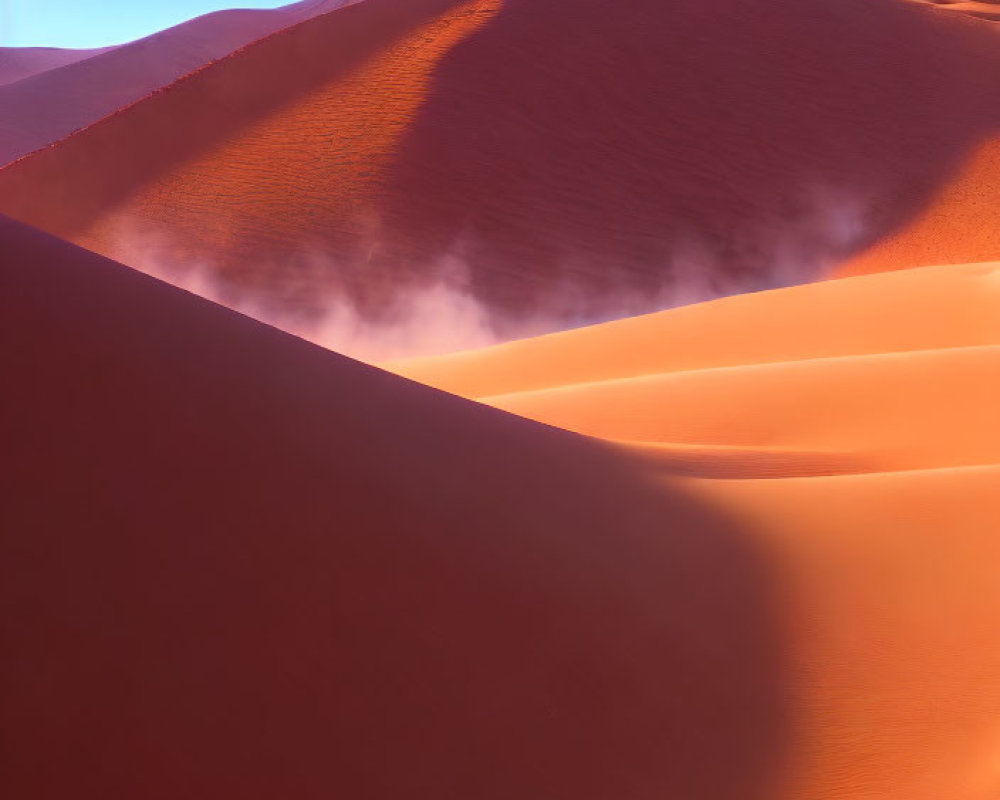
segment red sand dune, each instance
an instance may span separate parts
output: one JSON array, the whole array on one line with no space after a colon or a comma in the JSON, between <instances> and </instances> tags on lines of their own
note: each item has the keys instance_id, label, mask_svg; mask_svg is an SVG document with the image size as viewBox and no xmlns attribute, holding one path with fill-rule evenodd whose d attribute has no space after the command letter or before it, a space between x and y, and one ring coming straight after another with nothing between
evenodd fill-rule
<instances>
[{"instance_id":1,"label":"red sand dune","mask_svg":"<svg viewBox=\"0 0 1000 800\"><path fill-rule=\"evenodd\" d=\"M630 797L766 798L786 745L784 656L765 563L737 523L664 484L644 462L600 443L514 418L347 360L42 234L0 220L0 365L4 374L0 550L3 789L21 800L66 798L392 798Z\"/></svg>"},{"instance_id":2,"label":"red sand dune","mask_svg":"<svg viewBox=\"0 0 1000 800\"><path fill-rule=\"evenodd\" d=\"M344 5L351 0L307 0L275 10L236 9L211 13L122 46L88 51L40 49L0 48L0 166L29 154L130 105L178 79L265 36Z\"/></svg>"},{"instance_id":3,"label":"red sand dune","mask_svg":"<svg viewBox=\"0 0 1000 800\"><path fill-rule=\"evenodd\" d=\"M14 223L0 223L5 441L0 566L4 669L5 787L16 797L223 797L607 798L993 800L1000 785L997 756L1000 712L1000 586L997 582L1000 446L996 434L999 265L937 268L855 278L732 299L423 363L409 372L457 389L482 361L514 393L491 401L543 419L583 412L577 427L698 421L702 432L635 446L575 436L432 390L342 358ZM677 380L644 417L630 415L656 368ZM836 452L824 454L821 434L838 434ZM617 392L591 405L587 391ZM778 402L786 409L770 420L765 406Z\"/></svg>"},{"instance_id":4,"label":"red sand dune","mask_svg":"<svg viewBox=\"0 0 1000 800\"><path fill-rule=\"evenodd\" d=\"M301 313L316 312L317 289L332 286L349 293L363 315L378 318L392 295L444 276L464 286L487 308L500 334L612 316L730 291L801 281L900 228L920 213L976 147L997 132L1000 50L991 24L901 0L663 2L640 0L610 8L597 0L369 0L307 21L215 63L123 112L0 172L0 210L138 267L197 262L240 290Z\"/></svg>"}]
</instances>

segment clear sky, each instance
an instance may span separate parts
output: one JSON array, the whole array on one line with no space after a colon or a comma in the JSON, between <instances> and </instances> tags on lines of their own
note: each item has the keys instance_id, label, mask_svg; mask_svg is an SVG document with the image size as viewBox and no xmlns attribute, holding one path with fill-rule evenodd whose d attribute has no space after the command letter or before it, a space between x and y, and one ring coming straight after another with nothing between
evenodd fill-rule
<instances>
[{"instance_id":1,"label":"clear sky","mask_svg":"<svg viewBox=\"0 0 1000 800\"><path fill-rule=\"evenodd\" d=\"M241 0L0 0L0 46L43 46L81 48L92 48L127 42L208 12L228 8L274 8L295 1Z\"/></svg>"}]
</instances>

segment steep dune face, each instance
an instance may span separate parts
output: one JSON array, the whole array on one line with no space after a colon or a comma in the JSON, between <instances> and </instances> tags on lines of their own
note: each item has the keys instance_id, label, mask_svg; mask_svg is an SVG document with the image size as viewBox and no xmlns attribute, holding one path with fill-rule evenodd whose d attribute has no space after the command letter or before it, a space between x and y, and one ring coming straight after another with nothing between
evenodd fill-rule
<instances>
[{"instance_id":1,"label":"steep dune face","mask_svg":"<svg viewBox=\"0 0 1000 800\"><path fill-rule=\"evenodd\" d=\"M996 126L1000 54L991 26L898 0L671 3L638 0L609 9L605 3L507 0L370 0L312 20L230 57L129 110L0 172L0 207L14 216L146 269L195 261L229 288L303 315L314 314L324 288L368 318L376 318L422 285L442 280L472 294L500 335L557 327L750 288L801 281L906 223ZM373 86L383 105L372 107Z\"/></svg>"},{"instance_id":2,"label":"steep dune face","mask_svg":"<svg viewBox=\"0 0 1000 800\"><path fill-rule=\"evenodd\" d=\"M343 6L351 0L308 0L274 10L237 9L212 13L122 46L88 51L32 49L0 49L0 166L29 154L130 105L182 77L257 40L309 18Z\"/></svg>"},{"instance_id":3,"label":"steep dune face","mask_svg":"<svg viewBox=\"0 0 1000 800\"><path fill-rule=\"evenodd\" d=\"M18 798L327 798L610 797L767 798L780 767L786 730L780 620L769 599L774 587L751 533L664 483L641 458L410 383L327 352L64 243L3 220L0 224L0 356L4 453L0 486L0 612L4 789Z\"/></svg>"}]
</instances>

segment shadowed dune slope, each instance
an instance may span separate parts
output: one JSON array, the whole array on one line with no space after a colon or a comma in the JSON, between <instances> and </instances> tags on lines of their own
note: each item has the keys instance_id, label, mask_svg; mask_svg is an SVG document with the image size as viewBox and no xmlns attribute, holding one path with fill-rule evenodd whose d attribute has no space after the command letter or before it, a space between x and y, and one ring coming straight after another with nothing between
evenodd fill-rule
<instances>
[{"instance_id":1,"label":"shadowed dune slope","mask_svg":"<svg viewBox=\"0 0 1000 800\"><path fill-rule=\"evenodd\" d=\"M274 10L236 9L211 13L122 46L86 51L33 48L0 48L0 166L55 142L136 102L176 80L255 41L311 17L338 8L351 0L307 0Z\"/></svg>"},{"instance_id":2,"label":"shadowed dune slope","mask_svg":"<svg viewBox=\"0 0 1000 800\"><path fill-rule=\"evenodd\" d=\"M88 49L90 50L37 47L0 47L0 87L16 82L25 78L86 59L107 51L112 48Z\"/></svg>"},{"instance_id":3,"label":"shadowed dune slope","mask_svg":"<svg viewBox=\"0 0 1000 800\"><path fill-rule=\"evenodd\" d=\"M991 25L900 0L666 2L641 0L609 6L596 0L369 0L290 28L209 67L134 107L0 172L0 210L139 267L197 261L235 287L305 314L323 286L347 292L365 317L378 317L392 296L433 280L454 279L486 307L498 332L510 335L524 322L548 329L725 293L806 280L911 220L999 123L1000 53Z\"/></svg>"},{"instance_id":4,"label":"shadowed dune slope","mask_svg":"<svg viewBox=\"0 0 1000 800\"><path fill-rule=\"evenodd\" d=\"M38 232L0 220L0 366L4 379L0 420L5 448L0 485L0 614L4 790L23 800L120 797L167 798L496 798L607 797L768 798L784 753L785 721L780 620L769 599L774 586L751 533L664 484L644 461L614 448L461 400L337 356Z\"/></svg>"}]
</instances>

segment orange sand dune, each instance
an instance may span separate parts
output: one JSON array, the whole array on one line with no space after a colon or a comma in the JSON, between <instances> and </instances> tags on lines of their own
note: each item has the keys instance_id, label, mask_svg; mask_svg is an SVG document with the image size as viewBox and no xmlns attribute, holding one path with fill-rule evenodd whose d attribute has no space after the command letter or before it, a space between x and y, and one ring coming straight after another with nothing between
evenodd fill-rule
<instances>
[{"instance_id":1,"label":"orange sand dune","mask_svg":"<svg viewBox=\"0 0 1000 800\"><path fill-rule=\"evenodd\" d=\"M123 46L86 51L33 48L0 48L0 166L55 142L134 103L178 79L257 40L302 21L345 5L349 0L308 0L273 10L236 9L211 13Z\"/></svg>"},{"instance_id":2,"label":"orange sand dune","mask_svg":"<svg viewBox=\"0 0 1000 800\"><path fill-rule=\"evenodd\" d=\"M1000 21L1000 4L995 0L910 0L913 2L930 4L942 9L964 13L974 18L990 21Z\"/></svg>"},{"instance_id":3,"label":"orange sand dune","mask_svg":"<svg viewBox=\"0 0 1000 800\"><path fill-rule=\"evenodd\" d=\"M933 268L828 282L739 297L450 356L387 364L397 373L551 425L602 438L642 444L642 453L688 474L727 477L821 475L1000 464L1000 427L995 420L1000 388L1000 263Z\"/></svg>"},{"instance_id":4,"label":"orange sand dune","mask_svg":"<svg viewBox=\"0 0 1000 800\"><path fill-rule=\"evenodd\" d=\"M621 445L675 485L679 474L693 493L751 525L780 569L791 666L791 758L771 796L819 800L847 798L993 798L1000 789L1000 634L1000 589L990 565L1000 553L1000 428L995 411L1000 403L1000 264L976 264L868 276L739 297L453 356L391 365L394 370L464 394L515 391L484 400L528 417L588 433L647 442Z\"/></svg>"},{"instance_id":5,"label":"orange sand dune","mask_svg":"<svg viewBox=\"0 0 1000 800\"><path fill-rule=\"evenodd\" d=\"M786 362L1000 344L1000 263L946 266L912 270L903 275L885 274L831 281L723 299L653 314L447 356L392 362L387 368L414 379L466 397L482 397L660 374Z\"/></svg>"},{"instance_id":6,"label":"orange sand dune","mask_svg":"<svg viewBox=\"0 0 1000 800\"><path fill-rule=\"evenodd\" d=\"M0 219L0 367L5 378L0 410L5 455L0 464L0 670L4 792L21 800L121 798L417 798L422 799L669 796L734 800L767 799L787 746L784 651L766 563L739 524L662 483L642 461L603 445L434 391L338 356L32 230Z\"/></svg>"},{"instance_id":7,"label":"orange sand dune","mask_svg":"<svg viewBox=\"0 0 1000 800\"><path fill-rule=\"evenodd\" d=\"M938 268L856 278L712 303L637 320L650 344L678 318L701 313L697 342L727 341L726 319L759 304L759 321L800 328L803 343L794 362L776 343L711 358L730 367L674 370L646 420L669 427L716 415L716 447L618 444L572 435L419 386L337 356L15 224L0 222L0 357L5 377L0 583L6 695L0 725L11 732L4 783L17 797L295 797L534 798L685 797L697 800L994 799L1000 789L1000 636L998 428L985 409L997 407L996 266ZM578 378L592 343L591 374L603 376L637 344L636 329L619 322L518 344L551 353L553 373L576 336ZM777 455L776 470L698 469L712 450ZM838 476L810 467L792 478L788 460L830 444L836 433ZM886 309L881 328L826 324L850 307ZM510 346L477 354L507 360L511 386L517 377ZM636 401L644 379L632 377L603 387L627 387ZM786 392L785 412L766 416Z\"/></svg>"},{"instance_id":8,"label":"orange sand dune","mask_svg":"<svg viewBox=\"0 0 1000 800\"><path fill-rule=\"evenodd\" d=\"M150 271L195 262L233 290L303 314L322 312L322 288L347 294L363 317L384 317L422 285L442 280L472 294L502 337L607 318L729 292L804 281L911 220L999 124L1000 52L992 25L900 0L719 0L711 4L641 0L615 6L593 0L369 0L301 23L218 62L75 136L0 171L0 210Z\"/></svg>"}]
</instances>

